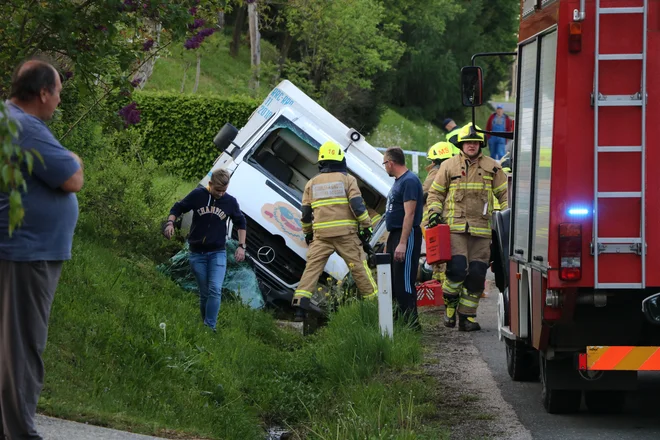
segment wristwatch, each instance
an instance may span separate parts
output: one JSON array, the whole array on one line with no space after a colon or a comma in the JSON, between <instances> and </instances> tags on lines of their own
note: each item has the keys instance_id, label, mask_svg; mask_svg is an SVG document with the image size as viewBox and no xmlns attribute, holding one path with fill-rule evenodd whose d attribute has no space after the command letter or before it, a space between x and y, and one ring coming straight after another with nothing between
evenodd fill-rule
<instances>
[{"instance_id":1,"label":"wristwatch","mask_svg":"<svg viewBox=\"0 0 660 440\"><path fill-rule=\"evenodd\" d=\"M247 247L245 243L241 244L239 242L239 245L237 245L245 250L247 249Z\"/></svg>"}]
</instances>

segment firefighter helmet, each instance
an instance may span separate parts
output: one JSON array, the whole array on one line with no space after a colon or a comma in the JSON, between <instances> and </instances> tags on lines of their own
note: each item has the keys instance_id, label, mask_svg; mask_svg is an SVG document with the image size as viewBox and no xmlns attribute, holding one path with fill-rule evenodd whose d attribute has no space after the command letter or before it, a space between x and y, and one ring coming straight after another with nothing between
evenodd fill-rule
<instances>
[{"instance_id":1,"label":"firefighter helmet","mask_svg":"<svg viewBox=\"0 0 660 440\"><path fill-rule=\"evenodd\" d=\"M340 146L336 142L328 141L321 145L319 150L318 161L337 161L341 162L344 158L344 153Z\"/></svg>"},{"instance_id":2,"label":"firefighter helmet","mask_svg":"<svg viewBox=\"0 0 660 440\"><path fill-rule=\"evenodd\" d=\"M468 123L462 128L458 134L457 141L460 144L467 141L475 141L481 143L481 148L485 147L485 138L483 133L480 133L475 130L480 128L477 126L473 126L472 123Z\"/></svg>"},{"instance_id":3,"label":"firefighter helmet","mask_svg":"<svg viewBox=\"0 0 660 440\"><path fill-rule=\"evenodd\" d=\"M444 159L448 159L452 157L452 147L453 145L449 142L443 141L437 143L430 147L427 153L427 160L434 160L438 159L442 160Z\"/></svg>"}]
</instances>

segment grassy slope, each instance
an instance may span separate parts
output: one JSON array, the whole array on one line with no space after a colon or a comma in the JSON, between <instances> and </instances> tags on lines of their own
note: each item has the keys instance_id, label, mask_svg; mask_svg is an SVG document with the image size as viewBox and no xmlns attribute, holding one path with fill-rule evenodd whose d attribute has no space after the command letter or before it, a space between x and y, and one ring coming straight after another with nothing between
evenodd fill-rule
<instances>
[{"instance_id":1,"label":"grassy slope","mask_svg":"<svg viewBox=\"0 0 660 440\"><path fill-rule=\"evenodd\" d=\"M250 50L248 46L241 46L238 57L234 59L229 53L229 47L230 37L220 33L212 36L206 40L199 50L201 54L201 70L198 94L212 93L228 96L240 94L261 98L266 96L270 89L264 81L256 94L249 88L249 81L251 69L250 62ZM195 82L197 52L184 49L181 44L172 47L168 56L159 58L155 66L153 74L145 86L145 90L164 90L180 92L186 66L188 65L184 93L191 93ZM262 62L275 61L277 54L276 49L266 41L262 41Z\"/></svg>"},{"instance_id":2,"label":"grassy slope","mask_svg":"<svg viewBox=\"0 0 660 440\"><path fill-rule=\"evenodd\" d=\"M331 321L328 327L308 339L277 327L274 319L268 312L256 311L228 301L223 304L216 336L200 324L196 299L156 272L151 261L117 256L118 251L84 237L76 237L72 262L66 263L52 312L49 342L45 357L47 376L39 410L52 415L155 435L187 434L220 439L263 439L263 427L273 424L292 426L299 434L317 438L340 432L339 438L441 438L446 434L439 425L426 425L436 412L435 384L419 375L417 364L422 359L418 335L399 327L394 343L379 337L376 304L357 304L343 308Z\"/></svg>"}]
</instances>

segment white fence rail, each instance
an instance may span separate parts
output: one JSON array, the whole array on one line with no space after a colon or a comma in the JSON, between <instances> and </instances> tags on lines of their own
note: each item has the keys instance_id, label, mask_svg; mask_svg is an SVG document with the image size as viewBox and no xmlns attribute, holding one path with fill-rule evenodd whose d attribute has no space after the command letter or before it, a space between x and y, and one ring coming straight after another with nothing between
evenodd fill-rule
<instances>
[{"instance_id":1,"label":"white fence rail","mask_svg":"<svg viewBox=\"0 0 660 440\"><path fill-rule=\"evenodd\" d=\"M422 151L403 150L404 154L412 156L412 171L417 175L419 171L419 157L421 156L426 157L427 153ZM381 147L376 147L377 150L383 152L387 150L387 148Z\"/></svg>"}]
</instances>

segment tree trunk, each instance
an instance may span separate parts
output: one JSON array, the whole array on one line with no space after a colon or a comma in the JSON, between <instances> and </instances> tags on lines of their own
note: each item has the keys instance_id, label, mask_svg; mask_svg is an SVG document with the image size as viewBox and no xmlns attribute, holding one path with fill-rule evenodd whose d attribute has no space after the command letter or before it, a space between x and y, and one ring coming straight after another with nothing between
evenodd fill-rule
<instances>
[{"instance_id":1,"label":"tree trunk","mask_svg":"<svg viewBox=\"0 0 660 440\"><path fill-rule=\"evenodd\" d=\"M197 58L196 77L195 82L192 93L196 93L199 85L199 82L201 70L201 54L198 49L197 54Z\"/></svg>"},{"instance_id":2,"label":"tree trunk","mask_svg":"<svg viewBox=\"0 0 660 440\"><path fill-rule=\"evenodd\" d=\"M157 56L153 56L139 68L132 78L132 82L138 80L137 89L143 89L152 74L158 57ZM162 28L162 24L153 20L148 20L148 26L152 29L155 36L155 42L150 51L151 52L158 50Z\"/></svg>"},{"instance_id":3,"label":"tree trunk","mask_svg":"<svg viewBox=\"0 0 660 440\"><path fill-rule=\"evenodd\" d=\"M222 10L218 12L217 17L217 22L218 28L223 29L225 25L225 14Z\"/></svg>"},{"instance_id":4,"label":"tree trunk","mask_svg":"<svg viewBox=\"0 0 660 440\"><path fill-rule=\"evenodd\" d=\"M187 70L189 69L190 65L190 63L186 63L184 67L184 71L183 78L180 89L180 93L183 93L185 89L185 85L187 77Z\"/></svg>"},{"instance_id":5,"label":"tree trunk","mask_svg":"<svg viewBox=\"0 0 660 440\"><path fill-rule=\"evenodd\" d=\"M232 41L230 45L230 56L234 57L238 56L239 52L240 44L240 38L242 33L242 29L244 25L246 16L246 8L242 7L238 9L236 20L234 24L233 37Z\"/></svg>"},{"instance_id":6,"label":"tree trunk","mask_svg":"<svg viewBox=\"0 0 660 440\"><path fill-rule=\"evenodd\" d=\"M281 45L280 49L279 60L278 60L280 71L283 67L288 57L289 52L293 41L292 35L287 31L285 31L284 38Z\"/></svg>"},{"instance_id":7,"label":"tree trunk","mask_svg":"<svg viewBox=\"0 0 660 440\"><path fill-rule=\"evenodd\" d=\"M259 70L261 58L260 43L259 19L256 0L248 0L249 31L250 35L251 57L251 63L253 76L252 79L252 88L255 90L259 88Z\"/></svg>"}]
</instances>

